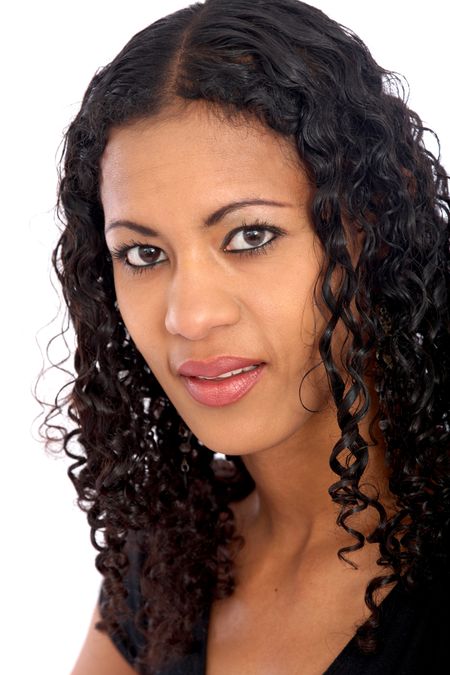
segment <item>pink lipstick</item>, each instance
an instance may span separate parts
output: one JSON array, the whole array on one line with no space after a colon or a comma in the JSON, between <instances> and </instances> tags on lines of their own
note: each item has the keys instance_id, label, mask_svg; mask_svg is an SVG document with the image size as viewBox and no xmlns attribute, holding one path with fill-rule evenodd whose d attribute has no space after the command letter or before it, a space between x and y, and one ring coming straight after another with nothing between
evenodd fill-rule
<instances>
[{"instance_id":1,"label":"pink lipstick","mask_svg":"<svg viewBox=\"0 0 450 675\"><path fill-rule=\"evenodd\" d=\"M257 359L223 356L206 361L187 361L178 369L178 373L182 376L182 380L187 390L196 401L205 405L216 407L224 406L239 400L253 388L262 375L266 364Z\"/></svg>"}]
</instances>

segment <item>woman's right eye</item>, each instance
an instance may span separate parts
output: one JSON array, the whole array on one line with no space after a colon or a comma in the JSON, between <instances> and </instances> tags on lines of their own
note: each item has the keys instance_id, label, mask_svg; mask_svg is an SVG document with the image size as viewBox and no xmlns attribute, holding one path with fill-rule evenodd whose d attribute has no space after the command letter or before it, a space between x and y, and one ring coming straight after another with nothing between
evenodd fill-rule
<instances>
[{"instance_id":1,"label":"woman's right eye","mask_svg":"<svg viewBox=\"0 0 450 675\"><path fill-rule=\"evenodd\" d=\"M134 242L121 245L111 250L111 255L114 259L119 260L132 272L139 272L151 268L163 261L158 258L163 251L156 247L140 242Z\"/></svg>"},{"instance_id":2,"label":"woman's right eye","mask_svg":"<svg viewBox=\"0 0 450 675\"><path fill-rule=\"evenodd\" d=\"M134 266L147 265L152 265L161 262L157 257L163 252L156 247L145 245L136 245L131 248L128 248L126 255L126 259L128 263Z\"/></svg>"}]
</instances>

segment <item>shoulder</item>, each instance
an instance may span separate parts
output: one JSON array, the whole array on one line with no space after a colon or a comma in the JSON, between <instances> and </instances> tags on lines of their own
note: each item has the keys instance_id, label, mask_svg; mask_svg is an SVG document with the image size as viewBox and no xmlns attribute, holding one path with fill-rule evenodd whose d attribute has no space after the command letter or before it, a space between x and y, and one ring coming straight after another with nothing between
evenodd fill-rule
<instances>
[{"instance_id":1,"label":"shoulder","mask_svg":"<svg viewBox=\"0 0 450 675\"><path fill-rule=\"evenodd\" d=\"M135 675L135 671L120 652L106 633L102 632L95 628L96 625L101 618L98 604L94 611L92 618L83 646L76 663L70 675Z\"/></svg>"},{"instance_id":2,"label":"shoulder","mask_svg":"<svg viewBox=\"0 0 450 675\"><path fill-rule=\"evenodd\" d=\"M130 533L127 540L126 548L129 564L124 580L127 596L128 615L119 620L120 635L101 631L95 627L103 617L105 608L111 600L106 591L104 582L101 587L98 602L95 608L83 647L71 675L130 675L136 672L133 668L134 661L140 649L142 640L134 624L134 617L140 608L142 601L140 590L140 578L143 559L143 553L136 533Z\"/></svg>"},{"instance_id":3,"label":"shoulder","mask_svg":"<svg viewBox=\"0 0 450 675\"><path fill-rule=\"evenodd\" d=\"M447 675L450 661L450 615L448 590L449 586L445 580L437 580L412 591L407 591L401 582L383 599L379 637L379 648L375 654L361 653L354 638L339 659L326 671L327 675L343 675L350 672L360 675L424 675Z\"/></svg>"},{"instance_id":4,"label":"shoulder","mask_svg":"<svg viewBox=\"0 0 450 675\"><path fill-rule=\"evenodd\" d=\"M441 577L421 586L418 590L411 593L402 591L397 614L394 618L400 631L399 635L405 644L405 661L411 669L411 673L447 673L450 660L450 577Z\"/></svg>"}]
</instances>

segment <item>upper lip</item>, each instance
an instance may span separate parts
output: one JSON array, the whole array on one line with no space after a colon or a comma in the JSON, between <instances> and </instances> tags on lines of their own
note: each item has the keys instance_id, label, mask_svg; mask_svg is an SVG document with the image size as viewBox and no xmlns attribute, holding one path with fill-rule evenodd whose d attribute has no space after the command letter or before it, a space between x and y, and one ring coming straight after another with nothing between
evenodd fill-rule
<instances>
[{"instance_id":1,"label":"upper lip","mask_svg":"<svg viewBox=\"0 0 450 675\"><path fill-rule=\"evenodd\" d=\"M252 365L258 365L262 363L261 359L255 358L248 358L232 356L220 356L201 361L187 360L178 367L177 371L179 375L188 376L194 376L215 377L230 371L246 367Z\"/></svg>"}]
</instances>

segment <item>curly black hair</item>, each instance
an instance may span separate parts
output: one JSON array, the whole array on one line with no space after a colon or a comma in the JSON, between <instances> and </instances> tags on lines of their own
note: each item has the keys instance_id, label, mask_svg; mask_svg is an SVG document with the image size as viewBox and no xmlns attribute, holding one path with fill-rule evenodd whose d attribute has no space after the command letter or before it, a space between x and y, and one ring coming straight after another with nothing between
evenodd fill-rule
<instances>
[{"instance_id":1,"label":"curly black hair","mask_svg":"<svg viewBox=\"0 0 450 675\"><path fill-rule=\"evenodd\" d=\"M373 592L395 580L411 591L447 573L450 543L450 331L449 296L450 273L448 177L438 158L426 148L421 117L407 107L400 77L378 66L359 37L315 8L297 0L206 0L172 13L137 33L111 62L93 75L78 113L66 131L60 168L58 211L63 227L52 260L76 336L75 373L69 394L63 398L60 391L40 427L43 437L54 443L56 430L62 449L74 460L69 471L81 508L86 511L106 593L101 629L119 630L118 616L126 610L125 576L129 565L129 541L134 539L144 557L140 578L144 602L136 622L149 639L140 666L156 669L189 651L197 617L213 600L233 594L233 545L242 546L229 502L244 498L256 486L240 457L218 458L193 435L188 487L180 470L180 447L189 431L131 339L118 311L111 264L104 236L104 217L99 192L99 165L111 127L162 114L176 102L203 100L228 119L243 113L292 140L315 188L310 217L327 258L316 289L329 312L319 345L342 436L330 451L330 465L338 479L329 489L330 499L341 507L337 523L356 538L355 544L338 551L340 558L370 542L379 546L381 574L369 582L364 598L372 614L357 630L358 647L365 653L376 653L380 614ZM396 499L396 513L389 517L380 502L360 491L359 482L368 460L369 444L359 433L358 424L370 408L366 376L372 377L380 401L369 431L377 424L383 435L390 472L389 487ZM330 349L338 321L345 327L350 343L343 365L352 385L347 391ZM378 511L380 522L368 538L345 523L351 515L370 506ZM364 237L357 264L353 265L344 234L344 222ZM55 424L54 417L66 411L75 428ZM333 290L330 280L336 270L341 272L339 288ZM346 448L355 460L350 466L339 460ZM349 411L358 398L363 402L353 414Z\"/></svg>"}]
</instances>

